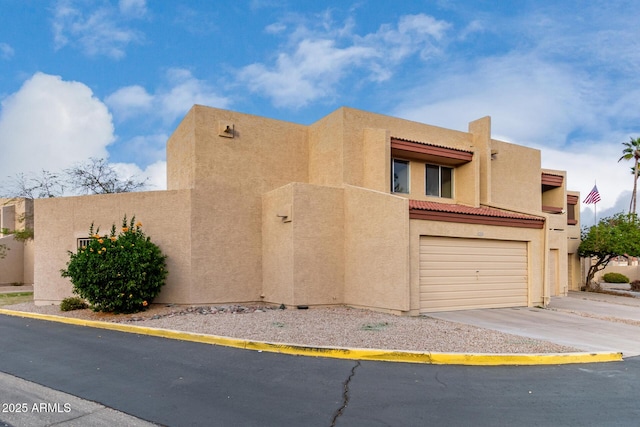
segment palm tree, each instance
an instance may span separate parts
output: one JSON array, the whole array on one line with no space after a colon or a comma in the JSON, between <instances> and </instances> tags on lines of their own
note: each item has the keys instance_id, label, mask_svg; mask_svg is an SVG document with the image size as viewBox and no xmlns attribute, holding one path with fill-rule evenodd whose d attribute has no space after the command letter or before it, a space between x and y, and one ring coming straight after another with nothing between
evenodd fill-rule
<instances>
[{"instance_id":1,"label":"palm tree","mask_svg":"<svg viewBox=\"0 0 640 427\"><path fill-rule=\"evenodd\" d=\"M638 167L640 160L640 137L635 139L630 137L630 141L622 143L624 147L623 154L618 161L619 162L624 159L625 160L629 160L633 159L634 161L633 171L634 173L633 192L632 193L629 211L631 213L636 213L636 195L638 175Z\"/></svg>"}]
</instances>

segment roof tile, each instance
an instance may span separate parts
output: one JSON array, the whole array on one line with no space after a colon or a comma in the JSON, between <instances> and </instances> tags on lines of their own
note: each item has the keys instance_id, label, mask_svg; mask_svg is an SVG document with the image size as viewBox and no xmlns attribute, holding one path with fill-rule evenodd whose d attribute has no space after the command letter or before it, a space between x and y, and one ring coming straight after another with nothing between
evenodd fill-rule
<instances>
[{"instance_id":1,"label":"roof tile","mask_svg":"<svg viewBox=\"0 0 640 427\"><path fill-rule=\"evenodd\" d=\"M535 216L483 206L477 208L469 206L457 204L451 204L409 199L409 208L412 209L453 213L494 217L509 218L524 219L544 221L544 218Z\"/></svg>"}]
</instances>

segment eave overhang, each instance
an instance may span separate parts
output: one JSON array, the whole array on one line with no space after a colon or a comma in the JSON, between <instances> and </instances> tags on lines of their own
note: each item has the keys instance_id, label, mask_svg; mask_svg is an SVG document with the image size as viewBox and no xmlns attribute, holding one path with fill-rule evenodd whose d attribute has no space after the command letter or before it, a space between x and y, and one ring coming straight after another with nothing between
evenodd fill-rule
<instances>
[{"instance_id":1,"label":"eave overhang","mask_svg":"<svg viewBox=\"0 0 640 427\"><path fill-rule=\"evenodd\" d=\"M557 175L543 172L541 178L541 183L543 186L554 187L552 188L562 187L564 179L565 178L561 175Z\"/></svg>"},{"instance_id":2,"label":"eave overhang","mask_svg":"<svg viewBox=\"0 0 640 427\"><path fill-rule=\"evenodd\" d=\"M483 206L477 208L458 204L451 204L414 200L409 200L409 218L411 219L462 223L488 225L508 227L542 229L544 226L545 218Z\"/></svg>"},{"instance_id":3,"label":"eave overhang","mask_svg":"<svg viewBox=\"0 0 640 427\"><path fill-rule=\"evenodd\" d=\"M442 146L392 137L391 140L391 146L392 154L397 157L405 157L416 158L434 163L452 166L457 166L471 161L473 157L473 152L471 151Z\"/></svg>"}]
</instances>

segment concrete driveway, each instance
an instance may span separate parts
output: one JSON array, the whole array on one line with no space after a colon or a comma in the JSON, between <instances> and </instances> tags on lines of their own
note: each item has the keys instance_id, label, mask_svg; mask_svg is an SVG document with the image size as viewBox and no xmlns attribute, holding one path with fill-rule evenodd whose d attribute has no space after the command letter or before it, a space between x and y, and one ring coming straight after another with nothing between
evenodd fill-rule
<instances>
[{"instance_id":1,"label":"concrete driveway","mask_svg":"<svg viewBox=\"0 0 640 427\"><path fill-rule=\"evenodd\" d=\"M586 351L608 351L623 352L623 357L640 356L640 298L633 298L596 293L570 292L567 297L554 297L546 309L530 307L473 310L435 313L430 313L429 317L467 324L532 338L544 340Z\"/></svg>"}]
</instances>

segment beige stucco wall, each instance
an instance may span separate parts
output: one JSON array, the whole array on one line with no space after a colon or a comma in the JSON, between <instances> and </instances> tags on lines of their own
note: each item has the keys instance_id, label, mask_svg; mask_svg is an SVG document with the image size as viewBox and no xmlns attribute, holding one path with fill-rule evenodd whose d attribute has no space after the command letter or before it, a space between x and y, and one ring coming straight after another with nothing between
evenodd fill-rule
<instances>
[{"instance_id":1,"label":"beige stucco wall","mask_svg":"<svg viewBox=\"0 0 640 427\"><path fill-rule=\"evenodd\" d=\"M10 234L6 236L2 234L2 229L8 229L9 231L20 230L33 227L33 202L31 199L19 198L0 198L0 244L6 245L9 249L5 258L0 260L0 284L12 283L33 284L34 260L33 243L31 240L23 241L17 241Z\"/></svg>"},{"instance_id":2,"label":"beige stucco wall","mask_svg":"<svg viewBox=\"0 0 640 427\"><path fill-rule=\"evenodd\" d=\"M22 283L27 284L34 284L34 267L35 263L34 248L34 240L28 240L23 243L23 272Z\"/></svg>"},{"instance_id":3,"label":"beige stucco wall","mask_svg":"<svg viewBox=\"0 0 640 427\"><path fill-rule=\"evenodd\" d=\"M582 285L581 270L581 262L578 253L578 249L581 241L580 204L580 192L567 191L567 195L578 197L578 203L575 207L575 218L578 222L574 225L567 225L567 237L568 241L567 245L568 259L568 282L569 290L579 291Z\"/></svg>"},{"instance_id":4,"label":"beige stucco wall","mask_svg":"<svg viewBox=\"0 0 640 427\"><path fill-rule=\"evenodd\" d=\"M385 129L365 128L363 131L363 181L362 186L372 190L388 193L391 186L390 179L391 173L390 138L391 136L389 131Z\"/></svg>"},{"instance_id":5,"label":"beige stucco wall","mask_svg":"<svg viewBox=\"0 0 640 427\"><path fill-rule=\"evenodd\" d=\"M76 251L78 238L87 237L91 223L103 233L109 233L113 223L119 228L125 213L129 219L134 215L143 225L143 230L161 249L167 257L167 267L169 272L166 285L154 302L191 303L191 217L189 207L191 200L191 192L187 190L131 193L43 199L35 200L35 228L38 234L34 240L36 261L34 279L34 299L37 305L57 303L62 299L72 295L72 286L69 280L60 276L60 270L65 268L69 258L68 251Z\"/></svg>"},{"instance_id":6,"label":"beige stucco wall","mask_svg":"<svg viewBox=\"0 0 640 427\"><path fill-rule=\"evenodd\" d=\"M8 229L9 231L18 230L22 230L33 227L33 200L22 198L0 198L0 235L2 235L2 229Z\"/></svg>"},{"instance_id":7,"label":"beige stucco wall","mask_svg":"<svg viewBox=\"0 0 640 427\"><path fill-rule=\"evenodd\" d=\"M343 183L345 170L344 143L344 109L339 109L309 126L308 145L309 150L308 155L308 182L312 184L340 187Z\"/></svg>"},{"instance_id":8,"label":"beige stucco wall","mask_svg":"<svg viewBox=\"0 0 640 427\"><path fill-rule=\"evenodd\" d=\"M628 277L630 281L640 280L640 266L636 265L615 265L610 263L606 268L598 272L594 277L594 281L599 282L604 282L603 275L609 273L620 273ZM586 270L585 268L584 276L585 278L588 271L588 264L585 259Z\"/></svg>"},{"instance_id":9,"label":"beige stucco wall","mask_svg":"<svg viewBox=\"0 0 640 427\"><path fill-rule=\"evenodd\" d=\"M548 215L548 225L552 219L557 220L558 217L564 218L564 224L562 228L554 228L554 225L548 226L548 246L549 250L546 261L547 268L546 268L548 288L547 293L551 296L566 296L569 289L568 274L567 244L568 244L566 229L566 217L563 215ZM555 269L556 277L555 279L550 276ZM557 267L555 268L551 266L551 263L556 263Z\"/></svg>"},{"instance_id":10,"label":"beige stucco wall","mask_svg":"<svg viewBox=\"0 0 640 427\"><path fill-rule=\"evenodd\" d=\"M9 236L0 237L0 245L4 245L6 248L5 258L0 259L0 285L3 285L17 283L32 283L25 280L24 273L24 242L16 241L14 237L9 235Z\"/></svg>"},{"instance_id":11,"label":"beige stucco wall","mask_svg":"<svg viewBox=\"0 0 640 427\"><path fill-rule=\"evenodd\" d=\"M478 198L479 204L488 204L492 202L492 169L491 154L492 150L491 135L491 119L487 117L475 120L469 123L468 128L471 138L474 155L473 162L478 164L478 174L475 179L477 182Z\"/></svg>"},{"instance_id":12,"label":"beige stucco wall","mask_svg":"<svg viewBox=\"0 0 640 427\"><path fill-rule=\"evenodd\" d=\"M293 188L295 184L292 183L264 194L262 200L262 292L260 296L261 300L288 305L294 305L294 251L293 228Z\"/></svg>"},{"instance_id":13,"label":"beige stucco wall","mask_svg":"<svg viewBox=\"0 0 640 427\"><path fill-rule=\"evenodd\" d=\"M294 250L294 305L302 305L343 304L344 264L344 227L345 221L343 189L296 183L293 187L293 221L289 224L293 226Z\"/></svg>"},{"instance_id":14,"label":"beige stucco wall","mask_svg":"<svg viewBox=\"0 0 640 427\"><path fill-rule=\"evenodd\" d=\"M196 124L195 151L195 184L191 206L194 237L192 244L192 300L202 303L256 301L260 299L262 279L262 194L292 182L304 182L308 180L308 167L307 128L301 125L205 107L195 106L191 111ZM234 138L219 136L219 122L228 123L234 127ZM173 142L178 146L183 143L176 138Z\"/></svg>"},{"instance_id":15,"label":"beige stucco wall","mask_svg":"<svg viewBox=\"0 0 640 427\"><path fill-rule=\"evenodd\" d=\"M190 189L195 187L195 162L196 158L195 145L195 141L196 131L195 127L197 106L194 106L187 114L167 141L166 150L167 172L167 190Z\"/></svg>"},{"instance_id":16,"label":"beige stucco wall","mask_svg":"<svg viewBox=\"0 0 640 427\"><path fill-rule=\"evenodd\" d=\"M381 168L377 173L385 177L387 184L382 186L379 181L372 180L372 172L368 166L372 164L379 165L382 154L381 147L372 148L371 142L376 138L379 142L381 133L374 137L376 131L383 132L389 137L395 137L467 150L472 150L471 136L467 133L355 109L343 107L309 126L309 182L314 184L336 186L344 184L358 186L386 192L390 189L390 172L385 174ZM384 153L388 165L391 161L390 150L386 149ZM425 198L424 193L420 194L416 190L415 197Z\"/></svg>"},{"instance_id":17,"label":"beige stucco wall","mask_svg":"<svg viewBox=\"0 0 640 427\"><path fill-rule=\"evenodd\" d=\"M68 259L67 250L75 250L76 238L85 236L92 221L106 231L125 214L135 214L145 225L145 230L169 257L169 279L157 301L190 304L236 303L262 301L290 305L346 304L417 315L419 308L419 236L423 235L527 241L529 253L529 305L543 304L549 295L547 272L550 249L559 250L561 275L570 273L565 252L571 249L566 230L566 215L548 216L543 230L429 221L409 220L408 198L477 206L483 204L542 217L540 151L491 139L491 120L487 117L471 122L467 133L343 107L309 126L195 105L167 142L167 169L168 191L40 200L36 202L36 302L45 304L69 296L72 286L58 275ZM473 160L455 168L452 200L424 196L424 162L411 158L411 194L391 195L391 157L390 140L394 137L474 152ZM233 132L222 132L228 126Z\"/></svg>"},{"instance_id":18,"label":"beige stucco wall","mask_svg":"<svg viewBox=\"0 0 640 427\"><path fill-rule=\"evenodd\" d=\"M267 302L298 306L337 304L343 303L344 264L344 214L343 189L299 183L293 183L263 195L263 280L262 284L263 300Z\"/></svg>"},{"instance_id":19,"label":"beige stucco wall","mask_svg":"<svg viewBox=\"0 0 640 427\"><path fill-rule=\"evenodd\" d=\"M384 193L347 185L343 189L299 183L293 183L267 193L263 198L263 300L268 302L301 305L347 304L397 312L409 312L408 244L408 203L406 199Z\"/></svg>"},{"instance_id":20,"label":"beige stucco wall","mask_svg":"<svg viewBox=\"0 0 640 427\"><path fill-rule=\"evenodd\" d=\"M580 193L567 191L566 186L567 177L565 171L548 169L542 169L541 172L562 177L563 185L543 192L541 202L542 206L548 206L562 209L562 213L545 213L547 219L548 241L549 252L547 256L547 280L549 284L548 292L552 296L565 296L569 290L580 290L580 263L577 252L580 241L579 202L575 209L578 224L572 225L567 224L567 211L568 207L567 200L568 195L579 197ZM551 264L557 262L555 289L554 282L550 276L554 270Z\"/></svg>"},{"instance_id":21,"label":"beige stucco wall","mask_svg":"<svg viewBox=\"0 0 640 427\"><path fill-rule=\"evenodd\" d=\"M408 200L392 195L351 186L345 186L345 281L344 302L347 304L406 313L410 309L409 267L409 250L408 239L409 233Z\"/></svg>"},{"instance_id":22,"label":"beige stucco wall","mask_svg":"<svg viewBox=\"0 0 640 427\"><path fill-rule=\"evenodd\" d=\"M344 184L365 187L364 182L365 172L363 159L366 152L363 137L366 129L383 129L389 132L390 137L394 137L466 150L472 150L471 136L467 133L439 127L399 118L345 107L340 110L344 117L344 143L345 149L344 153L345 175ZM385 191L389 191L391 186L390 173L386 175L389 182ZM423 192L419 197L425 197Z\"/></svg>"},{"instance_id":23,"label":"beige stucco wall","mask_svg":"<svg viewBox=\"0 0 640 427\"><path fill-rule=\"evenodd\" d=\"M541 154L539 150L500 141L493 139L490 144L495 152L494 159L490 161L491 165L491 203L512 207L524 211L541 211Z\"/></svg>"},{"instance_id":24,"label":"beige stucco wall","mask_svg":"<svg viewBox=\"0 0 640 427\"><path fill-rule=\"evenodd\" d=\"M528 279L528 306L542 305L546 296L544 285L545 281L545 249L544 236L545 230L472 224L453 224L446 222L414 220L410 220L410 238L411 314L418 315L420 306L420 262L419 258L420 236L434 236L492 239L518 241L527 242L529 270Z\"/></svg>"}]
</instances>

